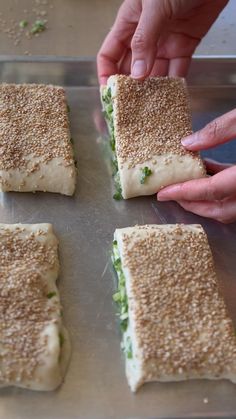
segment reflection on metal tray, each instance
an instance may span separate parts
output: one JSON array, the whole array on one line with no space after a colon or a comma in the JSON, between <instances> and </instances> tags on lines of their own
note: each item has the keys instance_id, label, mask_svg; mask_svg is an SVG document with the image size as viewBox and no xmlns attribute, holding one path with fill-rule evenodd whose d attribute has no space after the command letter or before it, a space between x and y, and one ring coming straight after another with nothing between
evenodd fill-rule
<instances>
[{"instance_id":1,"label":"reflection on metal tray","mask_svg":"<svg viewBox=\"0 0 236 419\"><path fill-rule=\"evenodd\" d=\"M112 182L106 160L105 150L97 129L103 127L94 62L86 61L46 59L7 59L3 57L0 61L0 82L28 82L61 84L65 86L71 111L70 115L72 135L78 159L79 172L77 191L74 198L40 193L34 194L0 194L0 209L1 221L6 223L21 222L29 223L52 222L60 241L61 275L59 284L65 315L65 320L71 336L73 349L71 361L65 382L58 391L50 393L38 393L12 388L0 390L0 419L33 419L116 418L236 417L236 386L226 381L194 381L178 383L155 383L146 385L135 395L131 394L126 382L124 364L119 346L120 340L112 297L114 287L113 274L110 262L110 246L114 229L139 223L201 223L206 230L214 253L218 275L229 310L236 323L236 279L235 275L236 225L224 225L198 217L186 212L173 203L157 203L155 197L137 198L128 201L116 202L112 199ZM189 80L193 112L194 129L199 128L216 116L236 107L236 58L216 60L202 59L193 62ZM233 142L219 149L207 153L222 160L235 161L236 146Z\"/></svg>"}]
</instances>

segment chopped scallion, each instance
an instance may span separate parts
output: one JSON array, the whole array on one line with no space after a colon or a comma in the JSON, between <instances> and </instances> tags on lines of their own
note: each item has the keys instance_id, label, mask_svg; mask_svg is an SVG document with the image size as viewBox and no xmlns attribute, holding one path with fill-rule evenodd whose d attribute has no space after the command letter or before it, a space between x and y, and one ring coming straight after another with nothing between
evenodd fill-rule
<instances>
[{"instance_id":1,"label":"chopped scallion","mask_svg":"<svg viewBox=\"0 0 236 419\"><path fill-rule=\"evenodd\" d=\"M46 28L45 23L46 25L46 22L42 20L36 20L32 26L31 31L29 31L33 34L40 33L38 32L43 32Z\"/></svg>"},{"instance_id":2,"label":"chopped scallion","mask_svg":"<svg viewBox=\"0 0 236 419\"><path fill-rule=\"evenodd\" d=\"M115 292L117 293L113 294L113 300L116 302L120 302L120 292Z\"/></svg>"},{"instance_id":3,"label":"chopped scallion","mask_svg":"<svg viewBox=\"0 0 236 419\"><path fill-rule=\"evenodd\" d=\"M47 294L47 298L50 299L58 294L55 293L57 292L50 292Z\"/></svg>"},{"instance_id":4,"label":"chopped scallion","mask_svg":"<svg viewBox=\"0 0 236 419\"><path fill-rule=\"evenodd\" d=\"M122 200L123 199L121 191L118 192L117 192L113 195L113 199L118 200Z\"/></svg>"},{"instance_id":5,"label":"chopped scallion","mask_svg":"<svg viewBox=\"0 0 236 419\"><path fill-rule=\"evenodd\" d=\"M62 347L64 343L65 339L63 334L60 332L59 335L59 341L60 347Z\"/></svg>"},{"instance_id":6,"label":"chopped scallion","mask_svg":"<svg viewBox=\"0 0 236 419\"><path fill-rule=\"evenodd\" d=\"M19 22L19 27L23 29L24 28L28 26L28 22L29 21L23 20Z\"/></svg>"},{"instance_id":7,"label":"chopped scallion","mask_svg":"<svg viewBox=\"0 0 236 419\"><path fill-rule=\"evenodd\" d=\"M133 354L132 347L131 339L132 338L128 337L126 339L126 345L125 352L128 359L132 359L133 358Z\"/></svg>"},{"instance_id":8,"label":"chopped scallion","mask_svg":"<svg viewBox=\"0 0 236 419\"><path fill-rule=\"evenodd\" d=\"M141 172L140 183L143 184L145 183L148 177L152 174L152 170L146 166L143 168L141 168Z\"/></svg>"}]
</instances>

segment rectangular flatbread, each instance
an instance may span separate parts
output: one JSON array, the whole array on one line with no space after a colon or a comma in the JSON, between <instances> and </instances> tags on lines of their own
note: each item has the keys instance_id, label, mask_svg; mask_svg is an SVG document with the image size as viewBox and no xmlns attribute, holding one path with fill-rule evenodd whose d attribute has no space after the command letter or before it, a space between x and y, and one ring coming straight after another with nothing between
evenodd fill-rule
<instances>
[{"instance_id":1,"label":"rectangular flatbread","mask_svg":"<svg viewBox=\"0 0 236 419\"><path fill-rule=\"evenodd\" d=\"M33 390L42 390L47 391L56 389L62 382L69 359L70 353L70 346L67 332L62 323L60 298L56 284L59 268L59 263L57 251L58 241L54 234L50 224L0 224L0 361L0 387L13 386L27 388Z\"/></svg>"},{"instance_id":2,"label":"rectangular flatbread","mask_svg":"<svg viewBox=\"0 0 236 419\"><path fill-rule=\"evenodd\" d=\"M64 89L60 87L49 85L25 84L0 84L0 191L4 192L8 191L29 192L41 191L61 193L67 195L74 195L76 180L76 171L72 149L67 106Z\"/></svg>"},{"instance_id":3,"label":"rectangular flatbread","mask_svg":"<svg viewBox=\"0 0 236 419\"><path fill-rule=\"evenodd\" d=\"M212 257L206 234L200 225L147 225L116 229L113 246L113 261L118 277L118 289L113 298L118 303L121 326L123 331L123 347L126 359L126 374L131 391L136 391L143 383L151 381L176 381L199 378L216 379L224 378L236 383L236 339L233 325L220 292Z\"/></svg>"},{"instance_id":4,"label":"rectangular flatbread","mask_svg":"<svg viewBox=\"0 0 236 419\"><path fill-rule=\"evenodd\" d=\"M163 77L152 77L142 82L137 81L128 76L122 75L109 76L107 86L101 87L101 98L111 138L111 145L114 156L113 164L116 168L115 183L117 194L125 199L137 196L154 194L162 188L171 184L205 176L205 169L199 154L188 151L181 145L181 139L192 132L189 99L185 80L181 78Z\"/></svg>"}]
</instances>

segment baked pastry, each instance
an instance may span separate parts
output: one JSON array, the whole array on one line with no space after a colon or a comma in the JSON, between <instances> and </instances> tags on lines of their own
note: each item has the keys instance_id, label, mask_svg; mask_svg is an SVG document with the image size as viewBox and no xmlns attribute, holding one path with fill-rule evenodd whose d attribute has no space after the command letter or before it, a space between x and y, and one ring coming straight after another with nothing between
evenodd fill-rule
<instances>
[{"instance_id":1,"label":"baked pastry","mask_svg":"<svg viewBox=\"0 0 236 419\"><path fill-rule=\"evenodd\" d=\"M150 195L156 193L163 187L171 184L205 176L205 169L202 161L198 154L186 150L181 144L181 139L192 132L189 101L187 89L184 79L167 77L152 77L141 82L124 75L115 75L108 78L107 86L101 86L101 97L111 139L111 145L113 152L113 164L115 168L115 184L117 191L114 197L118 199L122 197L125 199L141 195Z\"/></svg>"},{"instance_id":2,"label":"baked pastry","mask_svg":"<svg viewBox=\"0 0 236 419\"><path fill-rule=\"evenodd\" d=\"M126 358L126 374L131 391L136 391L143 383L151 381L176 381L194 378L218 379L223 377L236 383L236 342L235 331L219 289L211 253L206 234L200 225L144 225L115 230L113 249L113 263L118 275L118 289L113 298L119 304L119 312L123 335L122 343Z\"/></svg>"},{"instance_id":3,"label":"baked pastry","mask_svg":"<svg viewBox=\"0 0 236 419\"><path fill-rule=\"evenodd\" d=\"M67 332L62 323L60 298L56 284L59 268L59 264L57 251L58 241L54 234L50 224L0 224L0 274L1 278L0 285L0 387L13 386L28 388L32 390L55 390L62 382L70 356L70 345Z\"/></svg>"},{"instance_id":4,"label":"baked pastry","mask_svg":"<svg viewBox=\"0 0 236 419\"><path fill-rule=\"evenodd\" d=\"M68 113L64 89L60 87L48 85L24 84L0 84L0 191L4 192L9 191L29 192L41 191L56 192L67 195L72 195L75 189L76 173L70 136Z\"/></svg>"}]
</instances>

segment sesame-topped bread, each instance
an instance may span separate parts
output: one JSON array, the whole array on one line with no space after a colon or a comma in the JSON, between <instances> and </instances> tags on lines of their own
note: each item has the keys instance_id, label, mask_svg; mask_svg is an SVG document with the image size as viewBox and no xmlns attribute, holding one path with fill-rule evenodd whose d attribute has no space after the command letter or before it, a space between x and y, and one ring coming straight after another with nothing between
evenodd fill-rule
<instances>
[{"instance_id":1,"label":"sesame-topped bread","mask_svg":"<svg viewBox=\"0 0 236 419\"><path fill-rule=\"evenodd\" d=\"M1 274L0 289L0 387L13 386L28 388L32 390L53 390L61 384L70 357L70 346L67 332L63 326L61 312L61 306L56 281L58 275L59 265L57 250L58 241L54 234L50 224L0 224L0 270Z\"/></svg>"},{"instance_id":2,"label":"sesame-topped bread","mask_svg":"<svg viewBox=\"0 0 236 419\"><path fill-rule=\"evenodd\" d=\"M143 383L150 381L176 381L194 378L218 379L223 377L236 383L236 338L233 324L229 316L223 299L220 293L211 252L205 232L200 225L143 225L115 230L113 249L113 263L118 275L118 290L113 298L120 306L120 319L123 332L123 346L126 357L126 372L128 381L132 391L136 391Z\"/></svg>"},{"instance_id":3,"label":"sesame-topped bread","mask_svg":"<svg viewBox=\"0 0 236 419\"><path fill-rule=\"evenodd\" d=\"M21 192L40 191L56 192L67 195L73 195L75 188L76 172L70 135L68 114L64 88L48 85L24 84L0 84L0 191L17 191Z\"/></svg>"},{"instance_id":4,"label":"sesame-topped bread","mask_svg":"<svg viewBox=\"0 0 236 419\"><path fill-rule=\"evenodd\" d=\"M117 163L121 192L124 199L136 196L153 194L165 186L175 183L205 176L205 171L203 163L198 154L186 150L181 143L181 139L192 132L189 99L185 80L181 78L163 77L152 77L140 82L124 75L116 75L109 78L106 86L101 87L101 96L111 137L113 149Z\"/></svg>"}]
</instances>

